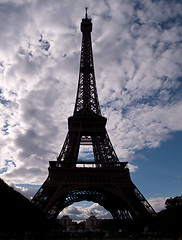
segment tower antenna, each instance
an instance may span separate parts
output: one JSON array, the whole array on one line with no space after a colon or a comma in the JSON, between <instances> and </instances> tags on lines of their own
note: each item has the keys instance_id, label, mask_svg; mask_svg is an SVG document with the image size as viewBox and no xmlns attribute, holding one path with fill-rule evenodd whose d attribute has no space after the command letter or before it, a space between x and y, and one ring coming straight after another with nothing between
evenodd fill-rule
<instances>
[{"instance_id":1,"label":"tower antenna","mask_svg":"<svg viewBox=\"0 0 182 240\"><path fill-rule=\"evenodd\" d=\"M85 9L86 11L85 18L88 19L87 12L88 8L86 6Z\"/></svg>"}]
</instances>

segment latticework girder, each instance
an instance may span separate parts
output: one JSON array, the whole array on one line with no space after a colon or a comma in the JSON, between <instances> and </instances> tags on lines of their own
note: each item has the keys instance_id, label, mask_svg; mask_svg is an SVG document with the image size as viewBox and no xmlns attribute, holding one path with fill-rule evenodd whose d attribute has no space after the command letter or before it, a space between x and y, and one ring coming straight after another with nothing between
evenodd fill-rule
<instances>
[{"instance_id":1,"label":"latticework girder","mask_svg":"<svg viewBox=\"0 0 182 240\"><path fill-rule=\"evenodd\" d=\"M80 69L78 87L76 101L74 113L74 116L81 115L88 115L92 114L101 115L101 111L100 108L99 103L96 86L94 68L93 56L91 38L92 24L91 19L86 18L82 20L81 26L82 36L81 56L80 61Z\"/></svg>"},{"instance_id":2,"label":"latticework girder","mask_svg":"<svg viewBox=\"0 0 182 240\"><path fill-rule=\"evenodd\" d=\"M126 167L127 162L120 162L115 152L105 127L107 119L101 115L96 87L91 40L92 22L87 16L82 20L81 29L83 36L82 41L79 78L76 102L73 116L68 118L68 133L60 153L56 161L50 161L49 171L49 175L47 179L33 198L32 202L46 212L48 217L52 218L56 218L60 211L71 204L75 202L84 200L97 202L110 212L115 219L126 219L149 215L155 213L154 209L150 205L133 183L130 178L129 171ZM80 164L78 158L80 145L91 145L93 148L93 153L94 159L91 161L85 158Z\"/></svg>"}]
</instances>

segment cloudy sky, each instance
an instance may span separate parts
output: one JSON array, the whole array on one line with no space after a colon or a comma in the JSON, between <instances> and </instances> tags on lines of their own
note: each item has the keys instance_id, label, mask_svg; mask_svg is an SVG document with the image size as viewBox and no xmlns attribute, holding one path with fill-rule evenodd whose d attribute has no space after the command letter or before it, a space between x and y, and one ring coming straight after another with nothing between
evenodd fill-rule
<instances>
[{"instance_id":1,"label":"cloudy sky","mask_svg":"<svg viewBox=\"0 0 182 240\"><path fill-rule=\"evenodd\" d=\"M0 159L0 177L20 191L28 197L32 197L48 175L48 162L56 159L62 147L67 131L67 118L73 114L78 79L81 41L80 23L85 14L85 7L88 7L88 15L92 18L93 26L92 39L97 87L102 113L108 120L107 125L107 130L120 161L128 161L131 172L131 177L134 183L157 211L163 208L166 197L174 197L182 194L182 101L182 2L173 0L98 0L87 1L78 0L0 0L0 106L1 126L0 143L1 152ZM93 212L96 216L105 218L110 216L97 203L81 202L68 207L62 214L68 214L75 219L83 219Z\"/></svg>"}]
</instances>

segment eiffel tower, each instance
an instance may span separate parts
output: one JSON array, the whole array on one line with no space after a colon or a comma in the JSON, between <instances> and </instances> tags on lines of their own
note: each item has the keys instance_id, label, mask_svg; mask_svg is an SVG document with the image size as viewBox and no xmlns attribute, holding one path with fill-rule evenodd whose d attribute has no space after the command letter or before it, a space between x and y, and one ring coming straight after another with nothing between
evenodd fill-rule
<instances>
[{"instance_id":1,"label":"eiffel tower","mask_svg":"<svg viewBox=\"0 0 182 240\"><path fill-rule=\"evenodd\" d=\"M105 127L107 119L101 115L101 113L96 86L92 48L91 36L92 28L92 20L87 15L87 7L84 19L83 17L81 24L82 40L79 77L77 94L75 107L73 116L68 118L68 132L61 151L56 161L49 161L49 174L47 178L32 200L33 203L39 207L46 213L48 218L56 218L61 211L66 207L76 202L86 200L96 202L110 212L114 219L123 219L143 217L155 213L155 211L136 187L131 180L129 170L126 166L128 162L120 162L110 140ZM93 160L84 159L84 161L78 160L80 145L93 146Z\"/></svg>"}]
</instances>

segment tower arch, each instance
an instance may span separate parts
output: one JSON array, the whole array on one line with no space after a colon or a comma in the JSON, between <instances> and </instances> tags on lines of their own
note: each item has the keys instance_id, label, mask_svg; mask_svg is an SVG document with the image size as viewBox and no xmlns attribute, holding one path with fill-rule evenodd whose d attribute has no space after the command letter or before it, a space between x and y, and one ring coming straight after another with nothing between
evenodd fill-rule
<instances>
[{"instance_id":1,"label":"tower arch","mask_svg":"<svg viewBox=\"0 0 182 240\"><path fill-rule=\"evenodd\" d=\"M110 192L103 191L93 188L95 189L76 189L68 191L64 196L60 195L57 199L56 198L52 205L47 212L47 215L49 219L54 213L54 218L55 218L59 215L62 210L76 202L87 201L91 201L95 203L97 203L108 211L112 215L113 219L128 219L132 218L132 211L129 210L129 207L126 202L121 204L121 202L118 206L118 210L116 207L112 208L110 202L109 204L111 198L115 199L119 199L114 203L117 204L117 201L122 201L120 197ZM123 208L120 207L123 205Z\"/></svg>"}]
</instances>

